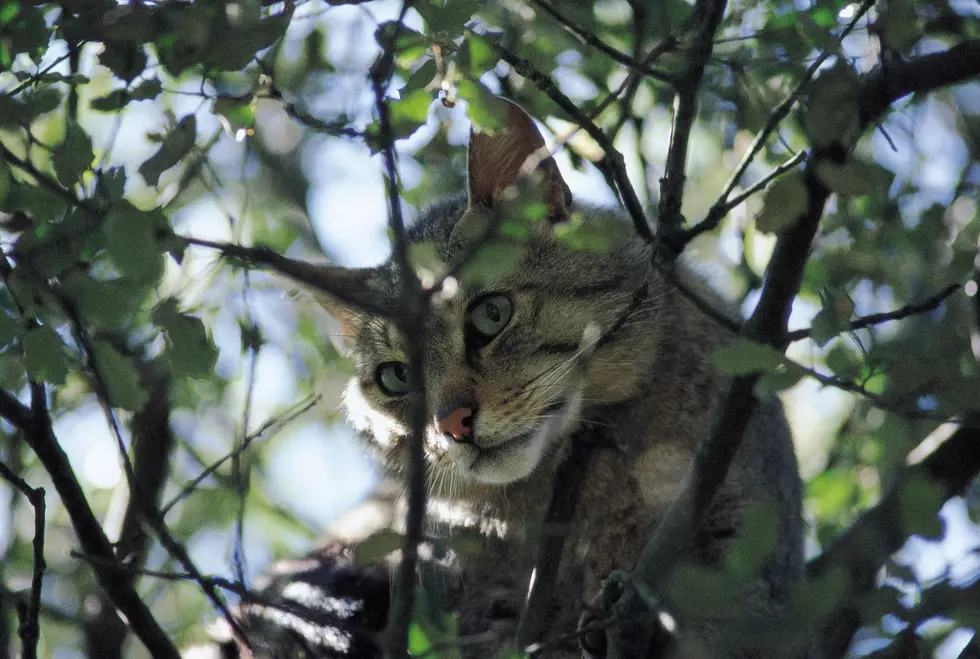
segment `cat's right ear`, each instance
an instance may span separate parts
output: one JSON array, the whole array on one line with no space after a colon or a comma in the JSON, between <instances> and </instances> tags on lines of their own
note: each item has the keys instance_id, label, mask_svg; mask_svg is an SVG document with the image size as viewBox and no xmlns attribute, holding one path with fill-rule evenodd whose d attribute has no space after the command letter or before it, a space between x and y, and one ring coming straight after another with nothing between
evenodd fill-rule
<instances>
[{"instance_id":1,"label":"cat's right ear","mask_svg":"<svg viewBox=\"0 0 980 659\"><path fill-rule=\"evenodd\" d=\"M320 305L324 308L337 324L335 331L331 332L331 338L335 346L344 354L349 353L357 337L359 322L367 313L356 305L353 300L367 298L370 290L370 281L376 270L372 268L351 269L334 266L322 266L319 270L325 280L331 282L331 292L321 288L308 287L308 289Z\"/></svg>"},{"instance_id":2,"label":"cat's right ear","mask_svg":"<svg viewBox=\"0 0 980 659\"><path fill-rule=\"evenodd\" d=\"M566 220L571 200L571 193L532 118L516 104L499 97L492 97L489 101L492 105L486 109L501 120L501 125L493 131L482 131L476 128L471 129L468 154L468 186L470 207L493 208L526 179L529 192L547 205L549 218L553 221Z\"/></svg>"}]
</instances>

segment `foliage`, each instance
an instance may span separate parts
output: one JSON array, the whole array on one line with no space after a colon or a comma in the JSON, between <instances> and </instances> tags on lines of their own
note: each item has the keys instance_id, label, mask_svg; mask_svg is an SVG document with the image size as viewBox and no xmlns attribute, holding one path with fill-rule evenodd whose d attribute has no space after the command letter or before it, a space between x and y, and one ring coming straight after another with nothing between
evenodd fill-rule
<instances>
[{"instance_id":1,"label":"foliage","mask_svg":"<svg viewBox=\"0 0 980 659\"><path fill-rule=\"evenodd\" d=\"M910 451L980 408L980 297L977 82L938 91L928 84L869 117L868 80L897 63L965 44L976 57L980 23L974 9L947 0L893 0L875 5L832 0L734 2L706 38L697 32L712 2L599 0L595 3L419 1L406 10L390 2L114 2L107 0L45 4L0 0L0 345L0 413L6 420L0 462L48 497L39 653L83 646L90 657L144 656L137 642L121 648L126 628L99 582L98 560L132 561L127 579L175 645L201 640L214 603L198 588L138 574L139 568L185 576L190 570L174 546L186 545L202 569L249 580L268 558L296 555L323 527L302 518L311 502L280 496L290 480L274 476L279 432L288 440L303 399L322 388L333 392L350 367L332 344L330 323L306 298L282 298L283 281L261 272L255 253L219 253L186 237L267 246L271 252L313 260L322 252L343 261L345 231L367 246L383 232L381 175L394 138L402 202L412 209L463 186L465 121L493 130L488 98L497 92L516 99L566 147L558 157L578 196L608 203L632 196L650 218L660 209L660 234L717 269L721 286L750 312L759 298L774 246L804 222L816 184L833 193L806 263L790 322L811 330L794 342L741 340L713 355L717 366L730 376L757 376L755 392L787 391L797 426L814 552L830 546L903 475ZM948 492L923 479L909 481L888 533L918 538L887 561L884 585L856 593L835 587L831 574L799 594L800 610L831 612L846 600L865 630L859 653L907 647L927 652L980 620L976 563L976 487L936 517ZM13 481L1 529L0 656L18 646L14 603L28 600L35 568L33 508L24 507ZM67 493L73 480L119 554L92 555ZM682 574L701 589L746 576L765 546L749 542L734 555L724 575ZM417 607L408 644L417 656L457 635ZM477 277L527 234L520 220L505 222L499 242L469 265ZM47 417L72 469L54 470L41 435ZM589 235L571 224L560 235L572 246L600 248L608 237ZM335 416L332 399L304 418L323 437ZM942 538L948 545L969 539L959 564L935 566ZM682 89L693 83L700 107L685 125ZM389 125L381 124L371 85L388 94ZM402 538L382 537L362 553L386 555ZM757 135L758 151L743 170L737 165ZM699 40L708 46L702 74L695 66ZM671 135L688 150L674 167ZM144 523L149 511L163 510L162 527ZM944 292L932 305L890 314ZM124 449L122 472L104 468ZM357 494L332 493L337 508ZM125 612L135 630L142 618Z\"/></svg>"}]
</instances>

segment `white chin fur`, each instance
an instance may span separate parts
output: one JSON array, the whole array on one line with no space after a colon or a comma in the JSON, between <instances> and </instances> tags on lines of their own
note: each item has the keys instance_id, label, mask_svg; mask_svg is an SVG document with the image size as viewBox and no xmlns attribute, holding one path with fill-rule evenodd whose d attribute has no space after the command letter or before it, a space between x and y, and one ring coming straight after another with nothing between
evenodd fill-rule
<instances>
[{"instance_id":1,"label":"white chin fur","mask_svg":"<svg viewBox=\"0 0 980 659\"><path fill-rule=\"evenodd\" d=\"M544 420L532 434L525 438L517 440L482 451L470 445L458 445L459 454L453 457L463 476L482 483L496 485L504 485L529 477L540 463L548 450L573 429L581 411L582 399L581 389L578 387L557 413Z\"/></svg>"}]
</instances>

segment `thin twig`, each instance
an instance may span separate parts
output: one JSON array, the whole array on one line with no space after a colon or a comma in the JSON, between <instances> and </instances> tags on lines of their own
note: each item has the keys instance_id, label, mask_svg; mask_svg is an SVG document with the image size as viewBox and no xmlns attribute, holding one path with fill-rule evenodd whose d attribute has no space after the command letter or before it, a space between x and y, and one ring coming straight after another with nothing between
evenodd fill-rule
<instances>
[{"instance_id":1,"label":"thin twig","mask_svg":"<svg viewBox=\"0 0 980 659\"><path fill-rule=\"evenodd\" d=\"M724 187L722 192L703 220L686 232L679 235L672 247L678 252L697 235L715 228L731 208L738 204L728 204L728 198L757 154L766 144L770 135L789 113L818 70L834 51L824 50L809 66L799 82L769 115L765 123L744 153L740 162ZM838 41L842 41L857 25L874 4L876 0L864 0L854 17L841 32Z\"/></svg>"},{"instance_id":2,"label":"thin twig","mask_svg":"<svg viewBox=\"0 0 980 659\"><path fill-rule=\"evenodd\" d=\"M841 332L851 332L895 320L900 320L915 315L932 311L939 307L948 297L961 288L961 284L953 284L936 294L919 303L907 305L892 311L872 314L860 317L850 322ZM793 342L809 338L812 332L811 328L790 331L786 336L787 342Z\"/></svg>"},{"instance_id":3,"label":"thin twig","mask_svg":"<svg viewBox=\"0 0 980 659\"><path fill-rule=\"evenodd\" d=\"M45 500L45 491L43 487L33 488L5 464L0 461L0 476L23 494L34 509L33 568L29 600L21 613L21 618L18 630L22 643L22 659L36 659L39 636L39 622L43 577L46 566L44 554L46 511Z\"/></svg>"},{"instance_id":4,"label":"thin twig","mask_svg":"<svg viewBox=\"0 0 980 659\"><path fill-rule=\"evenodd\" d=\"M700 87L706 64L713 48L712 42L727 6L727 0L699 0L695 5L693 13L700 21L692 37L684 71L678 78L669 148L661 182L661 193L658 212L658 233L664 233L668 235L683 223L681 211L686 175L687 154L691 133L697 113Z\"/></svg>"},{"instance_id":5,"label":"thin twig","mask_svg":"<svg viewBox=\"0 0 980 659\"><path fill-rule=\"evenodd\" d=\"M618 50L608 45L597 36L574 23L568 18L562 14L547 0L532 0L532 4L541 8L558 22L568 31L584 43L598 50L615 61L643 75L668 84L674 84L678 82L669 74L650 66L649 62L642 61Z\"/></svg>"},{"instance_id":6,"label":"thin twig","mask_svg":"<svg viewBox=\"0 0 980 659\"><path fill-rule=\"evenodd\" d=\"M615 148L609 139L595 123L563 93L549 77L538 70L529 62L492 41L488 41L495 51L499 58L511 65L515 72L529 80L556 104L602 148L616 184L619 195L638 233L649 242L655 241L655 237L645 216L644 210L628 178L623 157Z\"/></svg>"},{"instance_id":7,"label":"thin twig","mask_svg":"<svg viewBox=\"0 0 980 659\"><path fill-rule=\"evenodd\" d=\"M166 504L162 507L160 513L161 517L165 517L173 507L188 497L207 478L214 473L223 464L234 457L236 453L246 450L255 441L263 437L271 430L277 431L306 412L317 404L320 400L320 395L314 395L299 403L279 417L272 418L267 421L254 432L244 438L244 440L229 453L207 466L198 476L193 479L176 495Z\"/></svg>"}]
</instances>

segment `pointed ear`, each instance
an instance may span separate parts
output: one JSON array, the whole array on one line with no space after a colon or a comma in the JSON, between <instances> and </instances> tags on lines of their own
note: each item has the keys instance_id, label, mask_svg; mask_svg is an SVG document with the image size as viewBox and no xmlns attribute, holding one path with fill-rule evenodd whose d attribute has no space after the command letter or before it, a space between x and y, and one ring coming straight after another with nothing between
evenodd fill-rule
<instances>
[{"instance_id":1,"label":"pointed ear","mask_svg":"<svg viewBox=\"0 0 980 659\"><path fill-rule=\"evenodd\" d=\"M377 272L375 268L366 268L354 269L335 266L322 266L318 268L319 280L329 284L330 293L322 288L308 288L316 300L330 315L337 322L337 330L330 333L335 346L343 353L349 352L357 335L358 327L358 319L371 313L358 308L353 300L375 298L370 293L369 279Z\"/></svg>"},{"instance_id":2,"label":"pointed ear","mask_svg":"<svg viewBox=\"0 0 980 659\"><path fill-rule=\"evenodd\" d=\"M492 112L502 119L500 128L492 132L481 132L475 128L471 129L468 156L469 205L492 208L510 193L508 189L526 179L532 194L536 194L548 207L548 217L553 221L566 219L571 201L571 194L546 146L543 138L530 116L514 103L494 96Z\"/></svg>"}]
</instances>

